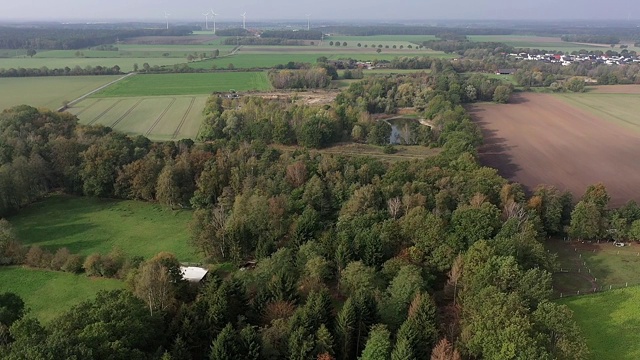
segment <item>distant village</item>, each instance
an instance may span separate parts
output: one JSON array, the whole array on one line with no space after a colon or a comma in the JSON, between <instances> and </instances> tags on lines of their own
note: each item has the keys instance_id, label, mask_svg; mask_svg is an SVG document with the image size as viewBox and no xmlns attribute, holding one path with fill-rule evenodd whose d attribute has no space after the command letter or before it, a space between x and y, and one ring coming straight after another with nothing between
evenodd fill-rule
<instances>
[{"instance_id":1,"label":"distant village","mask_svg":"<svg viewBox=\"0 0 640 360\"><path fill-rule=\"evenodd\" d=\"M564 66L568 66L574 63L588 62L600 64L613 65L621 65L633 63L640 63L640 57L631 54L623 55L609 55L605 54L599 55L585 54L573 55L567 54L563 55L555 54L542 54L534 55L526 53L512 53L507 56L516 60L522 60L541 61L551 63L559 63Z\"/></svg>"}]
</instances>

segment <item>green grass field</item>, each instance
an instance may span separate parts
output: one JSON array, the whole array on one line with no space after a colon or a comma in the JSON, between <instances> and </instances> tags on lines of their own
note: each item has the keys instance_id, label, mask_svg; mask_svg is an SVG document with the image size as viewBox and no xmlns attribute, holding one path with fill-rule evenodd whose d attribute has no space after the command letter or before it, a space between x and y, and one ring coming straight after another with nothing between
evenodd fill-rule
<instances>
[{"instance_id":1,"label":"green grass field","mask_svg":"<svg viewBox=\"0 0 640 360\"><path fill-rule=\"evenodd\" d=\"M576 93L558 94L556 95L573 106L588 111L595 115L607 120L635 131L640 131L640 117L637 116L640 111L640 101L638 101L638 94L619 94L607 93L588 92L584 93Z\"/></svg>"},{"instance_id":2,"label":"green grass field","mask_svg":"<svg viewBox=\"0 0 640 360\"><path fill-rule=\"evenodd\" d=\"M500 42L512 46L522 48L540 49L562 51L567 52L578 51L583 49L589 51L594 51L598 50L605 51L611 49L608 45L592 44L586 44L567 42L562 42L559 38L518 35L471 35L467 37L472 41L485 42ZM620 49L617 45L615 50L619 51ZM630 48L629 50L634 50Z\"/></svg>"},{"instance_id":3,"label":"green grass field","mask_svg":"<svg viewBox=\"0 0 640 360\"><path fill-rule=\"evenodd\" d=\"M88 98L74 105L67 111L76 115L82 124L101 124L131 135L143 135L153 140L177 140L185 138L195 139L202 121L202 111L209 96L202 95L198 96L170 96L107 98Z\"/></svg>"},{"instance_id":4,"label":"green grass field","mask_svg":"<svg viewBox=\"0 0 640 360\"><path fill-rule=\"evenodd\" d=\"M140 68L146 62L152 66L156 65L161 66L187 62L186 59L166 58L137 58L133 57L119 58L65 58L61 57L51 58L41 58L35 57L33 58L0 58L0 68L40 68L44 66L51 69L68 67L73 68L76 66L84 67L89 66L95 67L96 66L111 67L118 65L123 72L129 72L133 70L134 64L138 64Z\"/></svg>"},{"instance_id":5,"label":"green grass field","mask_svg":"<svg viewBox=\"0 0 640 360\"><path fill-rule=\"evenodd\" d=\"M610 286L617 288L623 287L627 284L632 285L640 284L640 244L630 243L624 247L616 247L611 243L565 242L558 239L553 239L546 242L546 247L550 252L558 254L558 260L560 268L569 270L569 273L556 273L554 277L554 290L557 295L570 293L590 291L594 285L598 288L606 288Z\"/></svg>"},{"instance_id":6,"label":"green grass field","mask_svg":"<svg viewBox=\"0 0 640 360\"><path fill-rule=\"evenodd\" d=\"M45 323L50 321L73 306L83 301L93 298L98 291L119 289L124 287L124 283L116 279L89 278L84 275L76 275L68 273L18 267L0 267L0 292L13 292L20 296L30 310L30 314Z\"/></svg>"},{"instance_id":7,"label":"green grass field","mask_svg":"<svg viewBox=\"0 0 640 360\"><path fill-rule=\"evenodd\" d=\"M629 288L609 291L591 295L563 299L557 302L567 305L574 313L574 317L581 329L591 353L591 360L635 360L640 358L640 313L637 306L640 302L640 287L631 287Z\"/></svg>"},{"instance_id":8,"label":"green grass field","mask_svg":"<svg viewBox=\"0 0 640 360\"><path fill-rule=\"evenodd\" d=\"M122 249L128 255L149 258L163 251L173 252L180 261L197 261L199 257L189 244L188 224L191 218L191 211L174 211L156 204L136 201L122 201L60 195L53 195L22 210L19 214L8 219L14 228L20 241L27 245L37 245L52 251L66 246L71 252L86 255L97 252L104 254L108 253L115 247Z\"/></svg>"},{"instance_id":9,"label":"green grass field","mask_svg":"<svg viewBox=\"0 0 640 360\"><path fill-rule=\"evenodd\" d=\"M25 104L37 107L46 107L52 109L56 109L62 106L62 102L66 100L70 101L107 83L119 78L121 76L70 76L68 77L40 77L18 78L3 78L0 82L0 110L18 105Z\"/></svg>"},{"instance_id":10,"label":"green grass field","mask_svg":"<svg viewBox=\"0 0 640 360\"><path fill-rule=\"evenodd\" d=\"M113 85L94 95L96 97L118 97L141 96L178 95L189 95L210 94L214 92L224 92L233 89L237 91L260 90L268 90L272 88L265 72L217 72L215 73L195 73L173 74L144 74L131 76Z\"/></svg>"}]
</instances>

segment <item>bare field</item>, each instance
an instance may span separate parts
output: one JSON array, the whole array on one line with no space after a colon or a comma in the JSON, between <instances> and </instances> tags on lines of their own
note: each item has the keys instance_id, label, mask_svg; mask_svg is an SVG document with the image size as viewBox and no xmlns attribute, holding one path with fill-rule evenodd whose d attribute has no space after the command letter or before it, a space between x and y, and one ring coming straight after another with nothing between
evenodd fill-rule
<instances>
[{"instance_id":1,"label":"bare field","mask_svg":"<svg viewBox=\"0 0 640 360\"><path fill-rule=\"evenodd\" d=\"M177 140L185 138L195 139L202 121L202 111L208 96L150 96L148 97L100 98L89 98L78 103L68 110L77 116L82 124L101 124L131 135L143 135L154 140Z\"/></svg>"},{"instance_id":2,"label":"bare field","mask_svg":"<svg viewBox=\"0 0 640 360\"><path fill-rule=\"evenodd\" d=\"M470 113L481 128L486 142L480 149L480 159L484 164L498 169L502 175L531 189L540 184L550 184L573 193L576 198L581 196L589 185L600 182L605 184L612 198L611 206L619 206L632 199L640 202L640 164L637 160L640 147L640 133L632 132L593 114L571 105L552 95L530 93L516 96L514 103L505 105L489 104L478 104L469 107Z\"/></svg>"},{"instance_id":3,"label":"bare field","mask_svg":"<svg viewBox=\"0 0 640 360\"><path fill-rule=\"evenodd\" d=\"M602 85L598 86L587 87L587 93L591 93L614 94L640 94L640 85Z\"/></svg>"}]
</instances>

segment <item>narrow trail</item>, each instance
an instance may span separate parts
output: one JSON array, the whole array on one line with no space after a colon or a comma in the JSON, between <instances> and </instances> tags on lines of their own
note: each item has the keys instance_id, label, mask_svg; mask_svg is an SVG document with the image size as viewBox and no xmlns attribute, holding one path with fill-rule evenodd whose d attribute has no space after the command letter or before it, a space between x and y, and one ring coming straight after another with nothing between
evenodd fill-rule
<instances>
[{"instance_id":1,"label":"narrow trail","mask_svg":"<svg viewBox=\"0 0 640 360\"><path fill-rule=\"evenodd\" d=\"M57 109L58 112L62 112L69 108L72 105L79 102L92 95L110 86L115 83L120 81L130 76L137 74L132 72L125 75L113 81L99 87L73 100L68 103L67 106L63 106Z\"/></svg>"}]
</instances>

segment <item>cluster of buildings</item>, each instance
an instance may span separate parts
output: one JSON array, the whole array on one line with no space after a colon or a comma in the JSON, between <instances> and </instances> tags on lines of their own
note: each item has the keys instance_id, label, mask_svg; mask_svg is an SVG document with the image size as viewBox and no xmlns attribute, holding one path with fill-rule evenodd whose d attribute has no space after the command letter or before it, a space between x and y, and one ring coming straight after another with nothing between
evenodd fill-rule
<instances>
[{"instance_id":1,"label":"cluster of buildings","mask_svg":"<svg viewBox=\"0 0 640 360\"><path fill-rule=\"evenodd\" d=\"M540 61L552 63L559 63L566 67L574 63L587 62L611 65L620 65L634 63L640 63L640 57L630 55L610 55L604 54L600 55L586 54L573 55L565 54L567 55L551 54L540 54L534 55L527 53L510 53L508 56L517 60L523 60Z\"/></svg>"}]
</instances>

